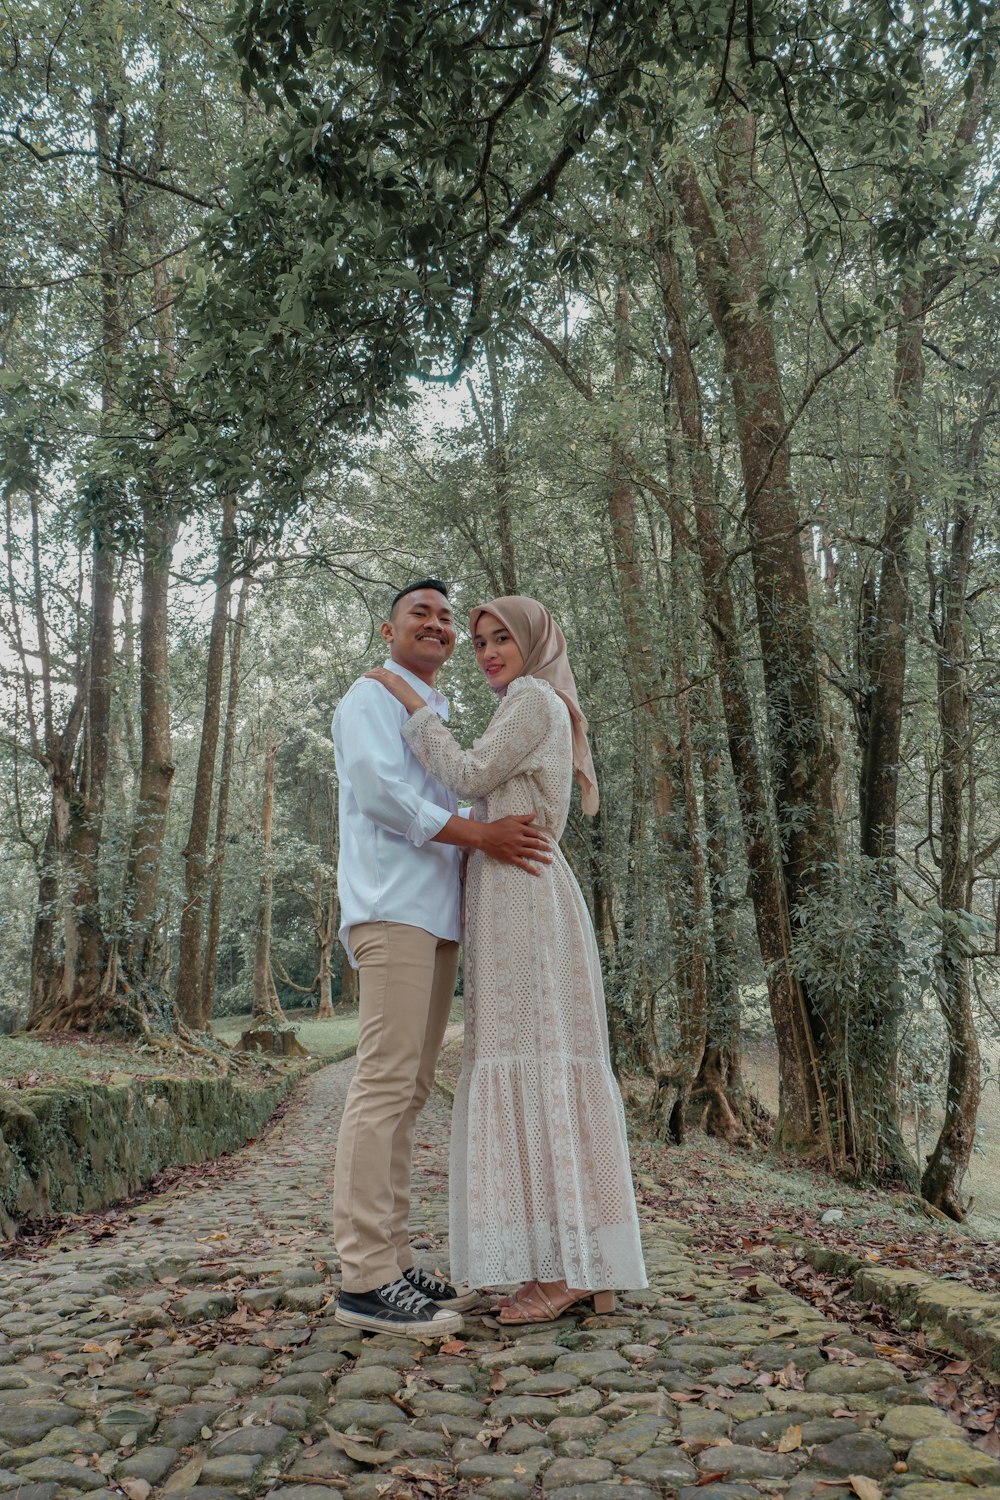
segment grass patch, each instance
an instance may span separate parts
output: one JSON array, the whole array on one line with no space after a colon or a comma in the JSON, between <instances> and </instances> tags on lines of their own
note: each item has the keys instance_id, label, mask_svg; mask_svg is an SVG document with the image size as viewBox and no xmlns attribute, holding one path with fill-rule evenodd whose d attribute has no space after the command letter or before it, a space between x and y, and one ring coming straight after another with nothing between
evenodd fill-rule
<instances>
[{"instance_id":1,"label":"grass patch","mask_svg":"<svg viewBox=\"0 0 1000 1500\"><path fill-rule=\"evenodd\" d=\"M345 1048L357 1046L359 1024L357 1012L324 1020L317 1020L313 1011L291 1011L286 1013L288 1021L294 1026L298 1040L311 1056L318 1058L330 1058L344 1055ZM229 1045L234 1045L251 1024L250 1015L237 1015L218 1019L212 1022L212 1032Z\"/></svg>"},{"instance_id":2,"label":"grass patch","mask_svg":"<svg viewBox=\"0 0 1000 1500\"><path fill-rule=\"evenodd\" d=\"M130 1078L195 1078L216 1072L210 1060L182 1050L161 1051L121 1037L107 1037L67 1032L41 1037L28 1036L0 1037L0 1091L89 1082L108 1084ZM299 1041L315 1059L342 1056L347 1048L357 1046L358 1018L356 1013L319 1022L313 1012L291 1012L288 1018L295 1026ZM212 1034L231 1047L250 1024L249 1016L235 1016L213 1021ZM269 1059L250 1054L241 1056L241 1076L271 1075L274 1065Z\"/></svg>"},{"instance_id":3,"label":"grass patch","mask_svg":"<svg viewBox=\"0 0 1000 1500\"><path fill-rule=\"evenodd\" d=\"M197 1077L210 1070L203 1058L180 1051L162 1051L119 1037L108 1038L77 1033L58 1033L43 1038L30 1036L0 1037L0 1088L21 1089L63 1083L84 1082L109 1083L125 1076L141 1078Z\"/></svg>"}]
</instances>

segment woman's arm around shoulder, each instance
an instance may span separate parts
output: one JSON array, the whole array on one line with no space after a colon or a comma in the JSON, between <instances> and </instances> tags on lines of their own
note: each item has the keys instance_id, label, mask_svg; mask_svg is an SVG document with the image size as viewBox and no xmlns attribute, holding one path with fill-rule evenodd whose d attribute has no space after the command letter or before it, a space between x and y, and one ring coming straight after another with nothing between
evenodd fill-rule
<instances>
[{"instance_id":1,"label":"woman's arm around shoulder","mask_svg":"<svg viewBox=\"0 0 1000 1500\"><path fill-rule=\"evenodd\" d=\"M464 750L433 711L426 709L412 715L403 727L403 734L416 755L432 774L460 795L471 797L485 797L531 762L537 749L548 733L551 722L552 704L545 685L532 678L519 678L512 683L482 737L469 750Z\"/></svg>"}]
</instances>

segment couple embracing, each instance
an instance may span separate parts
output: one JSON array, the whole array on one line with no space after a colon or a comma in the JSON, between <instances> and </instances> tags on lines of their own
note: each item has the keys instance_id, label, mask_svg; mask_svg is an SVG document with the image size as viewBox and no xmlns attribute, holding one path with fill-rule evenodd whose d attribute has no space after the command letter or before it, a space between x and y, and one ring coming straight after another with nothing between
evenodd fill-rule
<instances>
[{"instance_id":1,"label":"couple embracing","mask_svg":"<svg viewBox=\"0 0 1000 1500\"><path fill-rule=\"evenodd\" d=\"M360 1044L337 1143L333 1230L342 1265L342 1287L335 1317L350 1327L429 1336L454 1334L482 1288L518 1287L499 1301L498 1320L506 1325L548 1321L580 1302L610 1312L616 1290L646 1286L621 1099L611 1069L597 946L585 901L557 843L567 819L574 774L588 815L597 812L598 794L586 729L562 632L542 604L523 596L505 596L473 610L470 621L476 659L499 702L484 736L464 751L445 727L449 705L435 687L436 674L453 652L457 630L444 583L429 578L398 593L382 631L391 659L354 683L337 708L333 728L339 782L341 938L359 975ZM462 861L465 856L464 1054L453 1108L450 1189L450 1282L415 1265L407 1220L414 1125L429 1094L455 988L462 923ZM458 813L458 797L475 799L472 818Z\"/></svg>"}]
</instances>

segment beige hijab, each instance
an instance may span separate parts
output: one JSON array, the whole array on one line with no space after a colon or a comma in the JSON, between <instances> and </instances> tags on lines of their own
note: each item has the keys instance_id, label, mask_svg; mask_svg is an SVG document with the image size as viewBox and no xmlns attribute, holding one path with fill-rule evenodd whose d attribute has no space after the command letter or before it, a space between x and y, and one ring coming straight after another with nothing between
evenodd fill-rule
<instances>
[{"instance_id":1,"label":"beige hijab","mask_svg":"<svg viewBox=\"0 0 1000 1500\"><path fill-rule=\"evenodd\" d=\"M572 748L574 772L581 789L583 812L592 816L598 812L599 797L594 764L587 737L588 723L579 703L575 681L568 658L565 637L546 607L528 596L513 595L501 597L474 609L470 616L470 631L475 635L481 614L488 612L498 617L511 633L525 661L519 675L536 677L548 682L567 706L572 721Z\"/></svg>"}]
</instances>

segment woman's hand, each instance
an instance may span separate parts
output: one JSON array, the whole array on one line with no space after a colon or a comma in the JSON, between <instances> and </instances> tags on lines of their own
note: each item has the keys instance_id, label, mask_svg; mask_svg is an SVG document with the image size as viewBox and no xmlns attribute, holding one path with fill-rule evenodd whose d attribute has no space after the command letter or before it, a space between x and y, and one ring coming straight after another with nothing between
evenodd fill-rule
<instances>
[{"instance_id":1,"label":"woman's hand","mask_svg":"<svg viewBox=\"0 0 1000 1500\"><path fill-rule=\"evenodd\" d=\"M379 682L401 703L408 713L412 714L427 706L425 702L412 686L399 675L385 668L374 668L364 675Z\"/></svg>"}]
</instances>

